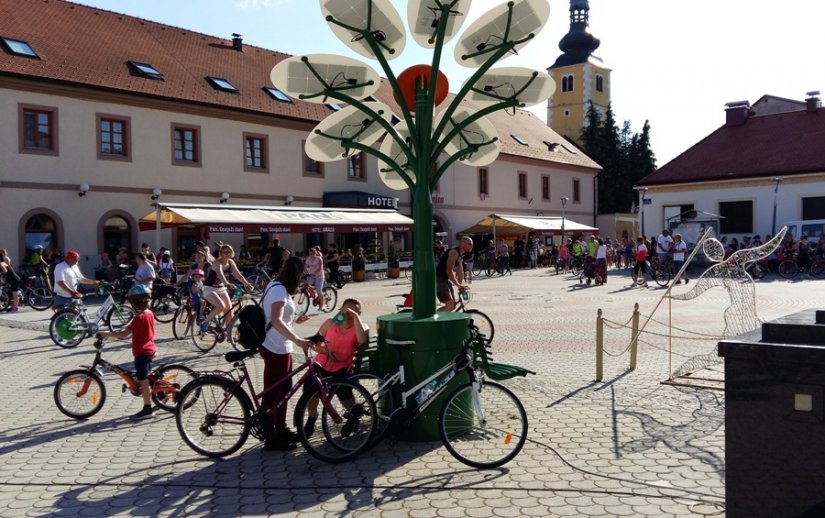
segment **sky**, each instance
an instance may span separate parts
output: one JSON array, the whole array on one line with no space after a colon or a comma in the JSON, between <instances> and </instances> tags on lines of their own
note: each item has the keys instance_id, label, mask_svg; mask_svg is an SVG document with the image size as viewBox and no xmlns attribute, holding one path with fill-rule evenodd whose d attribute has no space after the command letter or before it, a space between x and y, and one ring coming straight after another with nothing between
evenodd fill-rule
<instances>
[{"instance_id":1,"label":"sky","mask_svg":"<svg viewBox=\"0 0 825 518\"><path fill-rule=\"evenodd\" d=\"M746 100L753 103L766 94L802 101L813 90L825 91L825 69L823 65L825 4L822 0L618 0L590 0L590 32L602 41L595 53L611 71L611 102L619 125L628 120L634 132L641 131L646 119L651 125L651 147L661 167L723 124L726 102ZM76 0L81 3L227 39L234 33L242 34L244 43L291 54L332 53L358 58L371 65L383 76L377 61L358 56L337 39L322 18L319 0ZM517 66L545 70L561 53L557 44L569 29L569 0L550 0L550 18L540 34L517 55L499 62L499 66ZM432 54L408 37L404 53L389 62L396 75L412 64L430 63ZM456 91L472 71L455 63L452 52L461 32L446 47L441 69L449 78L451 91ZM474 19L504 0L473 0L462 32ZM390 0L406 23L407 0ZM545 121L546 109L544 105L529 109Z\"/></svg>"}]
</instances>

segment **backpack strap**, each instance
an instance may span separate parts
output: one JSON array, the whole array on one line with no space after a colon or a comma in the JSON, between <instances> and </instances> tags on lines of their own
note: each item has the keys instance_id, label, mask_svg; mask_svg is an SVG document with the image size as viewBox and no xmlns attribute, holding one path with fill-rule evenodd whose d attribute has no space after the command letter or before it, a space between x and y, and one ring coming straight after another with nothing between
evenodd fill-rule
<instances>
[{"instance_id":1,"label":"backpack strap","mask_svg":"<svg viewBox=\"0 0 825 518\"><path fill-rule=\"evenodd\" d=\"M273 280L267 287L264 291L260 300L260 305L263 310L264 299L267 293L274 285L278 284L283 285L279 281ZM271 321L271 317L267 324L265 330L265 335L272 326Z\"/></svg>"}]
</instances>

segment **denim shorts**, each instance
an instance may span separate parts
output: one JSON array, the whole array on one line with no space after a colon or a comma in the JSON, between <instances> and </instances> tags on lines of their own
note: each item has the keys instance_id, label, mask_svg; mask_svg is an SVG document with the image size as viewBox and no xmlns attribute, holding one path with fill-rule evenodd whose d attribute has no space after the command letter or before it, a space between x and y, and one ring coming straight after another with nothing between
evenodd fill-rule
<instances>
[{"instance_id":1,"label":"denim shorts","mask_svg":"<svg viewBox=\"0 0 825 518\"><path fill-rule=\"evenodd\" d=\"M142 355L134 358L134 365L136 373L136 379L139 381L146 380L151 370L153 355Z\"/></svg>"},{"instance_id":2,"label":"denim shorts","mask_svg":"<svg viewBox=\"0 0 825 518\"><path fill-rule=\"evenodd\" d=\"M53 306L60 308L67 307L77 303L75 302L81 300L69 297L64 297L60 295L54 294L53 297Z\"/></svg>"}]
</instances>

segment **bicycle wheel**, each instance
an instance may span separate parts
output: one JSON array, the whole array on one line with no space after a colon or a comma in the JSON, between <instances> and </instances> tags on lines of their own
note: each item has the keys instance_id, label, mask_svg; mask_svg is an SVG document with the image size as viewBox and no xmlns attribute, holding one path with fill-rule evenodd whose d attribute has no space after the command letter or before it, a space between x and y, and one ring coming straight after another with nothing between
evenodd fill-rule
<instances>
[{"instance_id":1,"label":"bicycle wheel","mask_svg":"<svg viewBox=\"0 0 825 518\"><path fill-rule=\"evenodd\" d=\"M474 325L478 327L480 333L484 335L486 343L491 343L494 335L494 325L491 319L484 313L476 309L469 309L464 312L472 315Z\"/></svg>"},{"instance_id":2,"label":"bicycle wheel","mask_svg":"<svg viewBox=\"0 0 825 518\"><path fill-rule=\"evenodd\" d=\"M195 451L203 455L214 458L227 456L237 451L245 442L250 434L250 417L252 405L247 394L230 379L214 376L204 376L186 385L178 395L178 403L176 411L176 422L179 433L186 444Z\"/></svg>"},{"instance_id":3,"label":"bicycle wheel","mask_svg":"<svg viewBox=\"0 0 825 518\"><path fill-rule=\"evenodd\" d=\"M57 345L64 348L72 348L77 346L86 336L88 328L88 323L84 315L73 310L66 310L56 313L52 318L49 325L49 334L53 342Z\"/></svg>"},{"instance_id":4,"label":"bicycle wheel","mask_svg":"<svg viewBox=\"0 0 825 518\"><path fill-rule=\"evenodd\" d=\"M343 380L327 382L326 388L330 406L340 418L334 419L326 406L319 401L316 429L308 434L306 423L310 401L318 395L317 386L303 395L296 404L294 417L298 436L306 451L319 460L330 463L338 463L352 459L368 447L371 443L378 419L374 403L367 389L353 382ZM350 391L353 398L348 398Z\"/></svg>"},{"instance_id":5,"label":"bicycle wheel","mask_svg":"<svg viewBox=\"0 0 825 518\"><path fill-rule=\"evenodd\" d=\"M270 280L264 275L256 274L246 279L253 287L249 294L256 295L261 295L268 284Z\"/></svg>"},{"instance_id":6,"label":"bicycle wheel","mask_svg":"<svg viewBox=\"0 0 825 518\"><path fill-rule=\"evenodd\" d=\"M571 265L570 271L572 275L577 277L581 275L583 268L583 263L579 260L573 260L572 264Z\"/></svg>"},{"instance_id":7,"label":"bicycle wheel","mask_svg":"<svg viewBox=\"0 0 825 518\"><path fill-rule=\"evenodd\" d=\"M173 335L176 339L181 340L191 336L193 326L195 321L194 314L191 304L187 302L176 310L172 325Z\"/></svg>"},{"instance_id":8,"label":"bicycle wheel","mask_svg":"<svg viewBox=\"0 0 825 518\"><path fill-rule=\"evenodd\" d=\"M194 344L197 349L202 352L207 352L213 349L218 342L219 335L214 322L210 323L206 331L202 331L200 325L194 322L191 325L191 337Z\"/></svg>"},{"instance_id":9,"label":"bicycle wheel","mask_svg":"<svg viewBox=\"0 0 825 518\"><path fill-rule=\"evenodd\" d=\"M56 383L53 395L55 404L60 411L67 416L76 419L83 419L91 417L103 407L106 399L106 391L104 383L96 373L90 370L76 369L63 374Z\"/></svg>"},{"instance_id":10,"label":"bicycle wheel","mask_svg":"<svg viewBox=\"0 0 825 518\"><path fill-rule=\"evenodd\" d=\"M239 324L240 326L239 312L236 312L228 325L226 329L226 333L227 339L234 350L239 351L243 351L247 350L244 346L240 344L239 339Z\"/></svg>"},{"instance_id":11,"label":"bicycle wheel","mask_svg":"<svg viewBox=\"0 0 825 518\"><path fill-rule=\"evenodd\" d=\"M309 295L303 289L299 289L298 293L294 297L295 308L296 316L302 316L307 314L309 310L311 302Z\"/></svg>"},{"instance_id":12,"label":"bicycle wheel","mask_svg":"<svg viewBox=\"0 0 825 518\"><path fill-rule=\"evenodd\" d=\"M114 332L123 330L129 325L136 315L136 312L130 305L115 303L105 317L105 322L109 330Z\"/></svg>"},{"instance_id":13,"label":"bicycle wheel","mask_svg":"<svg viewBox=\"0 0 825 518\"><path fill-rule=\"evenodd\" d=\"M7 290L5 286L0 289L0 311L4 311L10 306L12 298L9 290Z\"/></svg>"},{"instance_id":14,"label":"bicycle wheel","mask_svg":"<svg viewBox=\"0 0 825 518\"><path fill-rule=\"evenodd\" d=\"M654 279L656 283L660 286L665 287L669 284L671 277L671 273L669 265L662 265L656 270L656 274Z\"/></svg>"},{"instance_id":15,"label":"bicycle wheel","mask_svg":"<svg viewBox=\"0 0 825 518\"><path fill-rule=\"evenodd\" d=\"M526 413L521 403L513 393L502 385L485 381L480 383L477 393L472 382L459 387L448 396L441 410L439 418L439 430L442 441L449 452L458 460L467 465L483 469L501 466L516 456L522 448L526 440L528 425Z\"/></svg>"},{"instance_id":16,"label":"bicycle wheel","mask_svg":"<svg viewBox=\"0 0 825 518\"><path fill-rule=\"evenodd\" d=\"M765 277L767 273L766 269L758 263L753 263L748 271L753 279L759 280Z\"/></svg>"},{"instance_id":17,"label":"bicycle wheel","mask_svg":"<svg viewBox=\"0 0 825 518\"><path fill-rule=\"evenodd\" d=\"M163 323L167 323L172 321L176 310L178 306L173 293L164 293L152 298L151 307L156 321Z\"/></svg>"},{"instance_id":18,"label":"bicycle wheel","mask_svg":"<svg viewBox=\"0 0 825 518\"><path fill-rule=\"evenodd\" d=\"M786 260L779 264L778 269L779 275L786 279L790 279L796 276L799 272L799 266L795 260Z\"/></svg>"},{"instance_id":19,"label":"bicycle wheel","mask_svg":"<svg viewBox=\"0 0 825 518\"><path fill-rule=\"evenodd\" d=\"M30 290L27 295L27 304L32 308L39 311L43 311L50 308L53 302L53 294L48 288L42 287L35 287Z\"/></svg>"},{"instance_id":20,"label":"bicycle wheel","mask_svg":"<svg viewBox=\"0 0 825 518\"><path fill-rule=\"evenodd\" d=\"M333 311L337 305L338 297L338 292L334 287L328 286L323 287L323 300L322 307L320 308L323 313L329 313Z\"/></svg>"},{"instance_id":21,"label":"bicycle wheel","mask_svg":"<svg viewBox=\"0 0 825 518\"><path fill-rule=\"evenodd\" d=\"M484 270L487 277L491 277L495 275L497 273L496 270L496 266L494 262L492 261L488 261L485 266Z\"/></svg>"},{"instance_id":22,"label":"bicycle wheel","mask_svg":"<svg viewBox=\"0 0 825 518\"><path fill-rule=\"evenodd\" d=\"M819 260L813 260L810 265L810 271L812 276L820 279L825 278L825 260L817 259Z\"/></svg>"},{"instance_id":23,"label":"bicycle wheel","mask_svg":"<svg viewBox=\"0 0 825 518\"><path fill-rule=\"evenodd\" d=\"M193 370L186 366L178 364L170 364L159 368L154 371L150 377L152 401L160 408L169 412L175 412L179 394L181 389L196 378L196 374ZM194 404L194 399L190 401Z\"/></svg>"},{"instance_id":24,"label":"bicycle wheel","mask_svg":"<svg viewBox=\"0 0 825 518\"><path fill-rule=\"evenodd\" d=\"M385 435L390 423L392 413L394 409L394 398L390 387L381 388L384 383L384 379L376 374L368 373L360 373L352 376L348 379L367 389L375 405L377 418L375 431L370 446L373 446L381 441Z\"/></svg>"}]
</instances>

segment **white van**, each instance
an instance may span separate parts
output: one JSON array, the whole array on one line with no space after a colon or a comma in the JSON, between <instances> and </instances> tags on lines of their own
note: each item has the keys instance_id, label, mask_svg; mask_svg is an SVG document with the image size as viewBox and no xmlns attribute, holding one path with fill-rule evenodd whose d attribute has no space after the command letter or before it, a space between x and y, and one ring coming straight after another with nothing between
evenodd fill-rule
<instances>
[{"instance_id":1,"label":"white van","mask_svg":"<svg viewBox=\"0 0 825 518\"><path fill-rule=\"evenodd\" d=\"M825 235L825 219L818 219L816 220L802 220L786 222L785 224L788 228L788 234L792 236L795 241L799 240L801 235L807 235L809 243L816 244L824 233Z\"/></svg>"}]
</instances>

